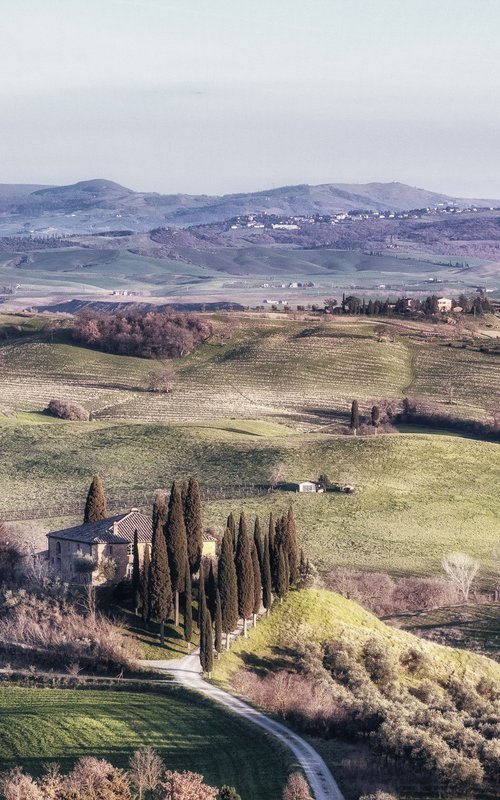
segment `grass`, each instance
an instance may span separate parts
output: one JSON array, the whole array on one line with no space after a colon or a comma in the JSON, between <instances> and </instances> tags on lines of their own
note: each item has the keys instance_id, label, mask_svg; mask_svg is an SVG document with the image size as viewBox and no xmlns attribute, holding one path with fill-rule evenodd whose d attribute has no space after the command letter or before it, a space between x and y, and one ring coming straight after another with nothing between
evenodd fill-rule
<instances>
[{"instance_id":1,"label":"grass","mask_svg":"<svg viewBox=\"0 0 500 800\"><path fill-rule=\"evenodd\" d=\"M197 473L204 488L232 487L265 483L271 467L283 463L285 481L313 478L325 471L333 481L345 478L356 486L355 494L306 495L279 491L237 500L214 500L204 504L204 522L220 531L229 512L244 509L249 519L258 513L264 526L270 511L281 512L293 502L301 541L311 559L322 571L345 565L400 574L437 574L443 554L460 549L481 559L483 578L492 568L493 551L498 542L499 495L495 490L499 476L498 446L493 443L436 434L400 434L372 437L353 437L300 433L263 423L235 420L171 426L113 422L36 424L10 421L0 427L0 515L31 510L32 517L46 517L45 531L67 526L79 519L63 519L65 503L81 505L93 473L100 472L110 499L121 499L123 507L146 504L145 493L169 485L173 479Z\"/></svg>"},{"instance_id":2,"label":"grass","mask_svg":"<svg viewBox=\"0 0 500 800\"><path fill-rule=\"evenodd\" d=\"M169 769L199 771L214 785L228 784L235 786L244 800L276 800L281 794L286 774L287 761L281 750L255 728L195 694L173 687L154 693L16 688L4 688L0 689L1 732L0 741L0 768L5 769L17 763L38 774L46 761L59 761L65 771L80 757L90 755L108 759L116 765L125 767L132 752L146 745L152 745L161 753Z\"/></svg>"},{"instance_id":3,"label":"grass","mask_svg":"<svg viewBox=\"0 0 500 800\"><path fill-rule=\"evenodd\" d=\"M100 610L115 619L121 620L123 634L132 637L138 645L139 649L138 657L142 659L156 659L163 660L184 657L188 652L187 645L183 636L184 614L180 612L180 625L177 629L171 620L165 624L165 640L162 646L159 638L160 626L152 621L145 627L141 617L114 599L113 593L102 587L98 594L98 604ZM199 644L199 633L197 625L197 605L196 600L193 604L192 646L191 651Z\"/></svg>"}]
</instances>

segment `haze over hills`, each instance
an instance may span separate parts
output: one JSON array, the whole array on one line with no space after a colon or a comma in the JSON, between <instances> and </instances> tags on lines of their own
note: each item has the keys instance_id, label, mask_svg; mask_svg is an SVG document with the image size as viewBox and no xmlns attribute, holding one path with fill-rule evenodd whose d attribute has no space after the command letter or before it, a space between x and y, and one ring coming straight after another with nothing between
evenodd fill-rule
<instances>
[{"instance_id":1,"label":"haze over hills","mask_svg":"<svg viewBox=\"0 0 500 800\"><path fill-rule=\"evenodd\" d=\"M158 226L171 225L184 226L224 221L240 214L264 212L289 215L324 214L355 209L400 211L454 202L466 206L472 203L487 205L499 205L500 201L488 200L467 200L414 187L397 182L386 183L301 185L275 188L258 192L231 194L220 196L176 194L166 195L135 191L109 180L95 179L65 186L0 185L0 232L4 235L43 232L79 233L124 228L136 231L144 231Z\"/></svg>"}]
</instances>

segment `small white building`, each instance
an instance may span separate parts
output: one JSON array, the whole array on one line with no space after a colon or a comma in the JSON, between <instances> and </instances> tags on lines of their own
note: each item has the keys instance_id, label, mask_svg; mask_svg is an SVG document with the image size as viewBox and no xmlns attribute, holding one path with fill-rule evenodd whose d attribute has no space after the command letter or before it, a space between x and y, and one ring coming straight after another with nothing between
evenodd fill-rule
<instances>
[{"instance_id":1,"label":"small white building","mask_svg":"<svg viewBox=\"0 0 500 800\"><path fill-rule=\"evenodd\" d=\"M324 491L316 482L310 481L304 481L297 484L297 491L299 492L312 493L316 493Z\"/></svg>"}]
</instances>

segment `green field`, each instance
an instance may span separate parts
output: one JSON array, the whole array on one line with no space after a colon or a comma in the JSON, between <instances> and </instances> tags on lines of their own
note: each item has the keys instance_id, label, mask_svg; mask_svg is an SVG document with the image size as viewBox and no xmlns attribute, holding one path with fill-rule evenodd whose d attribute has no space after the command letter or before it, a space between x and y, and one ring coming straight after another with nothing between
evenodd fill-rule
<instances>
[{"instance_id":1,"label":"green field","mask_svg":"<svg viewBox=\"0 0 500 800\"><path fill-rule=\"evenodd\" d=\"M21 765L34 772L40 772L43 764L49 761L59 761L65 771L69 769L77 758L89 755L108 759L115 765L125 767L132 751L150 744L162 754L168 769L199 771L213 785L229 784L236 787L244 800L275 800L280 797L286 774L287 760L281 750L257 729L196 695L170 686L160 693L14 688L2 687L0 692L1 733L0 738L0 769Z\"/></svg>"},{"instance_id":2,"label":"green field","mask_svg":"<svg viewBox=\"0 0 500 800\"><path fill-rule=\"evenodd\" d=\"M397 253L389 249L378 255L358 251L323 248L301 249L249 242L245 236L230 247L214 245L210 247L177 246L160 258L157 244L146 234L137 234L126 248L115 240L76 238L70 247L50 250L31 251L26 261L19 263L20 253L0 252L0 284L19 286L15 295L28 305L51 296L60 300L80 296L101 299L112 290L139 291L145 297L174 298L180 302L225 300L255 305L262 303L265 297L277 294L298 303L321 302L326 294L353 286L370 289L385 295L389 290L377 290L378 285L406 286L419 291L428 291L428 278L439 279L447 290L462 291L483 282L490 262L469 258L470 269L465 277L449 269L447 257L423 253ZM313 287L296 291L286 288L289 282L310 282L314 283Z\"/></svg>"},{"instance_id":3,"label":"green field","mask_svg":"<svg viewBox=\"0 0 500 800\"><path fill-rule=\"evenodd\" d=\"M110 498L122 499L124 508L146 502L144 493L169 487L172 480L197 473L203 487L213 490L266 483L270 468L282 463L287 482L313 478L326 471L332 481L346 478L357 487L353 496L336 493L310 495L278 491L244 499L211 501L204 504L205 523L221 531L228 512L244 509L250 519L258 512L264 525L270 511L281 512L293 502L301 541L311 559L324 571L342 564L400 574L439 574L442 555L455 549L471 553L481 560L483 578L491 568L494 548L500 543L498 486L500 469L500 451L495 443L434 434L399 434L371 437L297 433L263 424L233 421L177 426L113 423L83 423L27 424L21 420L0 425L0 514L33 509L32 517L44 517L45 530L69 524L72 520L60 520L65 503L81 504L94 471L101 473Z\"/></svg>"}]
</instances>

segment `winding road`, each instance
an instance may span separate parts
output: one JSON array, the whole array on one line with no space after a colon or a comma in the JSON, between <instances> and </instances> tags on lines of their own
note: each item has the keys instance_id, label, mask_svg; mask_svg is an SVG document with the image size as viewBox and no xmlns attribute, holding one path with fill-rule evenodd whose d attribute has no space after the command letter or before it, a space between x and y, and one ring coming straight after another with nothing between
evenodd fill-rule
<instances>
[{"instance_id":1,"label":"winding road","mask_svg":"<svg viewBox=\"0 0 500 800\"><path fill-rule=\"evenodd\" d=\"M169 674L180 684L190 689L198 691L266 731L291 750L304 771L316 800L344 800L333 776L320 755L305 740L282 724L270 718L241 700L203 680L198 653L194 653L181 659L141 661L141 664Z\"/></svg>"}]
</instances>

